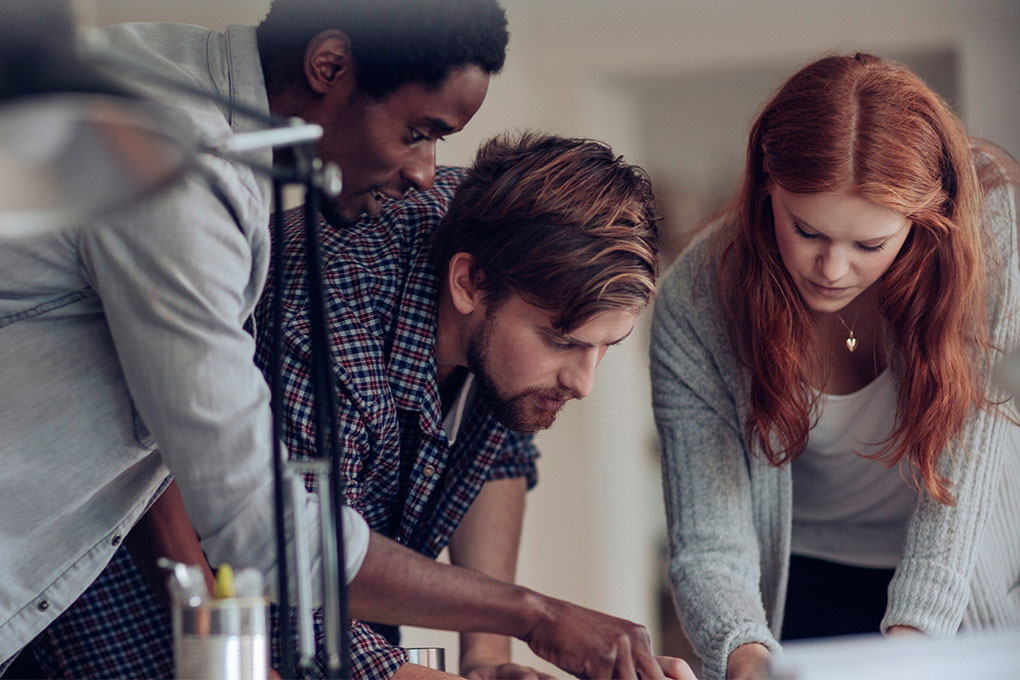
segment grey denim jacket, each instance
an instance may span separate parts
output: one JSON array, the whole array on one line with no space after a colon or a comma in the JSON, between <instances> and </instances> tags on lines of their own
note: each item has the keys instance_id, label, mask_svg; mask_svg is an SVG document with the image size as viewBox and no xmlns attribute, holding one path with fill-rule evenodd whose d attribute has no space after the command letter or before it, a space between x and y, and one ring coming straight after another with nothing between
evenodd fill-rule
<instances>
[{"instance_id":1,"label":"grey denim jacket","mask_svg":"<svg viewBox=\"0 0 1020 680\"><path fill-rule=\"evenodd\" d=\"M0 479L0 661L11 657L77 598L106 565L122 538L174 473L211 564L229 560L235 567L254 566L271 576L274 563L269 397L266 383L253 362L254 340L243 328L262 290L268 267L269 192L267 182L242 165L211 157L200 160L206 175L213 177L240 217L240 226L204 181L192 175L153 200L95 222L53 231L0 237L0 455L5 467ZM224 34L181 24L126 24L103 29L112 46L230 99L269 111L253 27L231 27ZM226 107L146 83L131 83L171 106L198 137L215 139L253 126ZM314 555L318 556L317 528L309 526ZM266 151L258 160L267 165L272 161Z\"/></svg>"}]
</instances>

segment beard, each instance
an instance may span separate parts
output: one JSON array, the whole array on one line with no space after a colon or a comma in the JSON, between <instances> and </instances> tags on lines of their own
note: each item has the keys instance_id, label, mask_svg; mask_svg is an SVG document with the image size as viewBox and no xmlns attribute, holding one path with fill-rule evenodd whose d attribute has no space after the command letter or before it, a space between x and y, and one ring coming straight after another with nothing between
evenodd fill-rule
<instances>
[{"instance_id":1,"label":"beard","mask_svg":"<svg viewBox=\"0 0 1020 680\"><path fill-rule=\"evenodd\" d=\"M559 392L535 388L527 389L515 395L507 397L502 395L488 368L489 362L489 348L494 324L492 316L494 310L490 309L482 323L473 331L468 341L467 360L469 370L474 374L478 396L503 426L515 431L529 434L551 427L559 411L529 408L529 402L545 397L555 399L565 398Z\"/></svg>"}]
</instances>

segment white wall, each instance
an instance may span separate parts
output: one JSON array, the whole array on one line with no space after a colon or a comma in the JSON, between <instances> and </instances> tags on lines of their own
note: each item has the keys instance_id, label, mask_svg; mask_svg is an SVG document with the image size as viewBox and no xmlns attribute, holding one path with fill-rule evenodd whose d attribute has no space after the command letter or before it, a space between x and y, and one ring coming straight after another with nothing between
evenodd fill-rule
<instances>
[{"instance_id":1,"label":"white wall","mask_svg":"<svg viewBox=\"0 0 1020 680\"><path fill-rule=\"evenodd\" d=\"M506 0L511 20L511 44L507 71L493 84L489 99L470 128L449 143L458 153L448 156L462 161L489 131L528 125L546 127L574 134L585 134L580 94L594 78L616 77L623 80L772 64L791 70L824 51L860 49L881 53L919 51L948 46L960 51L964 87L963 104L969 126L976 132L997 140L1015 155L1020 153L1020 127L1015 123L1020 94L1016 70L1020 62L1020 3L1015 0L977 0L965 3L949 0L778 0L754 3L743 0L633 0L627 3L616 0ZM683 125L682 112L677 111L677 125Z\"/></svg>"},{"instance_id":2,"label":"white wall","mask_svg":"<svg viewBox=\"0 0 1020 680\"><path fill-rule=\"evenodd\" d=\"M602 138L631 159L663 173L682 172L682 188L669 185L682 205L708 206L716 201L720 178L736 176L751 106L762 102L781 77L826 50L864 50L891 55L951 52L958 65L959 108L971 131L996 141L1020 157L1020 0L770 0L764 3L747 0L506 0L512 39L504 73L493 81L486 103L465 131L451 138L440 148L440 163L467 164L480 141L504 129L531 128ZM655 625L655 591L660 565L655 551L662 539L663 519L647 384L645 319L638 334L606 355L592 396L568 407L555 426L539 437L541 483L529 497L519 573L520 582L545 592ZM199 0L105 0L78 3L97 25L125 19L186 21L215 27L258 20L268 3L263 0L212 3ZM408 644L445 646L455 662L455 635L413 632L408 635ZM716 92L712 104L704 103L713 83L740 91ZM518 645L518 659L532 664L529 652ZM686 97L683 83L702 88ZM685 218L698 219L701 208L691 208ZM719 127L701 131L706 119Z\"/></svg>"}]
</instances>

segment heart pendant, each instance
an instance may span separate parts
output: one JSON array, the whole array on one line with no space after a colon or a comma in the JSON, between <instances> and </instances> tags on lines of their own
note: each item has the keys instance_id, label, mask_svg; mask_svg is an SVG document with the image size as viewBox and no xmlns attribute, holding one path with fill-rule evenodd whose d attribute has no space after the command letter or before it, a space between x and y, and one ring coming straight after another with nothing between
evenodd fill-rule
<instances>
[{"instance_id":1,"label":"heart pendant","mask_svg":"<svg viewBox=\"0 0 1020 680\"><path fill-rule=\"evenodd\" d=\"M847 348L850 352L854 352L857 346L857 339L852 335L846 339L845 343Z\"/></svg>"}]
</instances>

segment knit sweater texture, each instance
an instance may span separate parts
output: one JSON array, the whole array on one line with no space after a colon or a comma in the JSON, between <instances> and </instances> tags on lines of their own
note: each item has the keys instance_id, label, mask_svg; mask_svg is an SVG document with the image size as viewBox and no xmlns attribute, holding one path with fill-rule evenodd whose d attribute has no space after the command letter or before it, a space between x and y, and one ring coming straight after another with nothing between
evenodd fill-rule
<instances>
[{"instance_id":1,"label":"knit sweater texture","mask_svg":"<svg viewBox=\"0 0 1020 680\"><path fill-rule=\"evenodd\" d=\"M717 267L727 229L722 225L706 229L685 251L662 281L652 323L651 364L653 403L662 451L663 484L669 529L670 579L678 614L691 643L704 662L703 679L725 679L728 655L738 646L756 641L777 652L788 578L792 517L792 485L789 465L773 467L744 435L749 409L750 374L734 354L719 297ZM956 505L946 506L922 494L909 519L903 554L889 588L888 606L880 628L906 624L934 637L950 637L960 628L1020 626L1020 455L1008 430L1016 426L997 413L982 409L969 416L958 441L939 457L939 471L951 481ZM1020 268L1017 239L1020 187L1006 173L1007 158L984 152L974 154L980 176L993 178L982 207L988 281L987 316L992 346L1008 352L1020 345Z\"/></svg>"}]
</instances>

